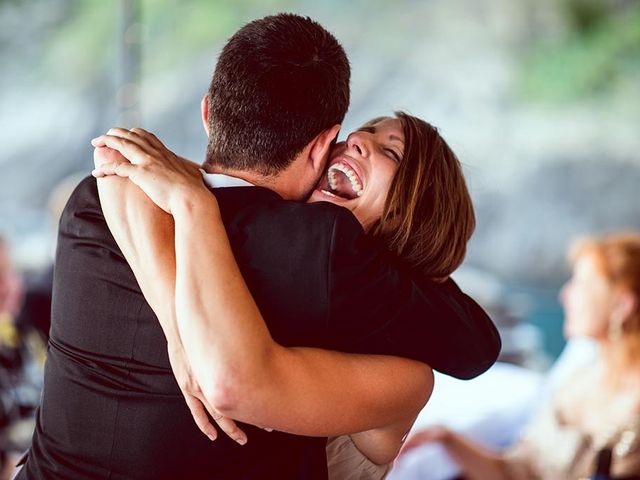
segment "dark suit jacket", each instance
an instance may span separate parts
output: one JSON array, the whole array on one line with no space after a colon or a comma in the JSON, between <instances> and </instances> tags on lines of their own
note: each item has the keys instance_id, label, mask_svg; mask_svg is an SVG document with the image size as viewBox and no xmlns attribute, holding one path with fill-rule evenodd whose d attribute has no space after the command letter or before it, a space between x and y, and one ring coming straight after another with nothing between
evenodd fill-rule
<instances>
[{"instance_id":1,"label":"dark suit jacket","mask_svg":"<svg viewBox=\"0 0 640 480\"><path fill-rule=\"evenodd\" d=\"M51 335L42 401L30 452L20 478L207 479L326 478L325 439L296 436L244 426L250 441L242 447L222 435L212 443L195 426L170 369L163 332L106 225L98 199L95 179L88 177L76 188L61 218L54 283ZM257 187L217 189L216 194L237 261L275 340L284 345L313 346L355 352L399 355L420 360L443 372L463 378L473 377L488 368L496 359L501 342L488 316L452 283L437 285L413 278L398 262L368 241L361 227L348 210L327 203L303 204L285 201L269 190Z\"/></svg>"}]
</instances>

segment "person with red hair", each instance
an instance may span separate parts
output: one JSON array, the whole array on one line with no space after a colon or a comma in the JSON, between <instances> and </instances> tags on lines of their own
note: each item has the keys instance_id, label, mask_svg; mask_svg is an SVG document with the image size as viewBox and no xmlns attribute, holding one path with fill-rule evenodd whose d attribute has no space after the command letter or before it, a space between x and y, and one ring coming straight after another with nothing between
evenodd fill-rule
<instances>
[{"instance_id":1,"label":"person with red hair","mask_svg":"<svg viewBox=\"0 0 640 480\"><path fill-rule=\"evenodd\" d=\"M580 240L572 246L569 257L573 272L571 278L563 287L560 296L565 313L564 333L567 338L588 337L596 342L599 352L596 362L579 371L559 388L548 404L542 406L517 443L502 454L493 453L463 436L444 427L431 427L414 433L404 446L403 452L428 442L440 442L460 467L465 479L519 480L530 479L559 479L568 480L588 478L599 470L605 475L597 478L640 479L640 233L613 234Z\"/></svg>"}]
</instances>

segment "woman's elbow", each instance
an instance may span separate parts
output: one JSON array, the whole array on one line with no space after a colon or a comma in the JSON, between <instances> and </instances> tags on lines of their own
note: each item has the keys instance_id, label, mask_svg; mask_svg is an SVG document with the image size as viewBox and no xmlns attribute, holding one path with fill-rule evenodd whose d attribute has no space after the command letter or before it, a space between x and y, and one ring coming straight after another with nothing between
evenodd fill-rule
<instances>
[{"instance_id":1,"label":"woman's elbow","mask_svg":"<svg viewBox=\"0 0 640 480\"><path fill-rule=\"evenodd\" d=\"M237 382L230 378L215 378L202 384L202 392L209 406L216 410L220 414L227 417L235 418L239 409L240 403L240 387Z\"/></svg>"},{"instance_id":2,"label":"woman's elbow","mask_svg":"<svg viewBox=\"0 0 640 480\"><path fill-rule=\"evenodd\" d=\"M269 376L259 376L252 370L240 371L232 365L222 371L210 372L206 380L201 383L203 393L210 406L226 417L237 418L243 418L250 413L254 406L261 403L267 394L269 389L265 387L265 382L261 381Z\"/></svg>"}]
</instances>

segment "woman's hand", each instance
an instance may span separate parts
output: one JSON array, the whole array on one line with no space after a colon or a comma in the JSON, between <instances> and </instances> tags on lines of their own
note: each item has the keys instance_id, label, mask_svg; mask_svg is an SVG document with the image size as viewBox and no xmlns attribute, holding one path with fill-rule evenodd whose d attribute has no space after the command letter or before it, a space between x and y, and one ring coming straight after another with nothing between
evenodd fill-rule
<instances>
[{"instance_id":1,"label":"woman's hand","mask_svg":"<svg viewBox=\"0 0 640 480\"><path fill-rule=\"evenodd\" d=\"M193 376L182 346L169 343L168 350L169 358L173 372L182 393L194 419L199 429L208 437L212 440L217 439L217 432L215 428L211 423L207 414L207 410L211 416L221 430L238 443L244 445L247 441L247 436L241 429L237 427L236 423L232 420L223 416L207 403L205 398L199 386Z\"/></svg>"},{"instance_id":2,"label":"woman's hand","mask_svg":"<svg viewBox=\"0 0 640 480\"><path fill-rule=\"evenodd\" d=\"M105 134L90 141L95 148L94 155L95 170L91 173L97 178L113 175L128 178L145 192L149 198L167 213L172 213L175 202L195 200L195 193L209 193L204 184L197 164L179 157L168 149L152 133L136 128L132 129L112 128Z\"/></svg>"}]
</instances>

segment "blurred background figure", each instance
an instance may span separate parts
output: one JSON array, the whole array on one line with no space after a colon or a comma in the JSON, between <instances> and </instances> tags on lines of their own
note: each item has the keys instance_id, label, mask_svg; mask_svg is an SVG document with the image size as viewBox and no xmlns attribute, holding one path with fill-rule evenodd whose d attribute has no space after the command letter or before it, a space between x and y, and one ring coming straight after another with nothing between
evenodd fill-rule
<instances>
[{"instance_id":1,"label":"blurred background figure","mask_svg":"<svg viewBox=\"0 0 640 480\"><path fill-rule=\"evenodd\" d=\"M0 323L4 325L13 323L20 310L23 299L23 282L21 276L16 270L11 259L8 242L0 235ZM2 336L3 340L6 337Z\"/></svg>"},{"instance_id":2,"label":"blurred background figure","mask_svg":"<svg viewBox=\"0 0 640 480\"><path fill-rule=\"evenodd\" d=\"M16 427L25 416L37 406L39 391L34 395L28 396L22 387L24 383L25 350L22 336L16 325L16 320L22 307L24 295L22 278L13 265L8 242L0 235L0 478L7 478L15 461L11 454L15 451L20 451L24 445L24 438ZM27 426L25 433L29 434L31 426Z\"/></svg>"},{"instance_id":3,"label":"blurred background figure","mask_svg":"<svg viewBox=\"0 0 640 480\"><path fill-rule=\"evenodd\" d=\"M518 480L523 479L570 479L588 478L597 473L604 474L603 478L640 478L640 233L626 233L588 239L575 244L571 251L572 276L560 292L565 314L564 332L568 338L589 337L597 344L598 354L594 361L569 377L544 401L518 441L503 453L488 450L473 440L446 427L435 426L419 430L412 434L405 445L406 453L424 443L439 442L459 467L461 476L470 479ZM405 473L401 478L414 478Z\"/></svg>"},{"instance_id":4,"label":"blurred background figure","mask_svg":"<svg viewBox=\"0 0 640 480\"><path fill-rule=\"evenodd\" d=\"M17 271L13 261L8 241L0 236L0 480L11 477L15 463L24 450L28 448L33 427L33 415L38 405L42 386L42 376L50 325L53 274L53 264L51 260L38 269L28 271L23 274ZM68 198L83 175L74 174L64 178L52 189L47 202L47 208L50 220L52 238L57 238L57 225Z\"/></svg>"}]
</instances>

